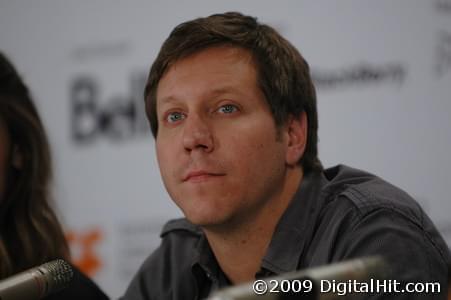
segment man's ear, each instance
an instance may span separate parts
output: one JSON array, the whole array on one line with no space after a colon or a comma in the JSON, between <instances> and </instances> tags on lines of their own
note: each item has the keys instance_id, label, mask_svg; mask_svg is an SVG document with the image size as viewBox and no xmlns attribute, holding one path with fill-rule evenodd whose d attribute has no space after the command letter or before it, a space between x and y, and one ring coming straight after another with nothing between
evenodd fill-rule
<instances>
[{"instance_id":1,"label":"man's ear","mask_svg":"<svg viewBox=\"0 0 451 300\"><path fill-rule=\"evenodd\" d=\"M290 116L287 123L287 135L288 139L287 142L286 163L292 166L296 165L300 159L303 155L305 151L307 140L308 122L306 113L302 112L299 116Z\"/></svg>"},{"instance_id":2,"label":"man's ear","mask_svg":"<svg viewBox=\"0 0 451 300\"><path fill-rule=\"evenodd\" d=\"M12 152L11 160L12 166L16 169L21 170L23 167L23 156L18 146L14 146Z\"/></svg>"}]
</instances>

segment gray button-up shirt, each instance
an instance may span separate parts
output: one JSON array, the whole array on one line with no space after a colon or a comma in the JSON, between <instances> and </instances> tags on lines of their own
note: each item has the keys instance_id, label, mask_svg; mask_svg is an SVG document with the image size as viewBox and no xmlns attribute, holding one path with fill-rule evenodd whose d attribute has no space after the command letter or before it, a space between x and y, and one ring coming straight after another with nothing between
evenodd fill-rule
<instances>
[{"instance_id":1,"label":"gray button-up shirt","mask_svg":"<svg viewBox=\"0 0 451 300\"><path fill-rule=\"evenodd\" d=\"M446 299L447 287L447 265L451 260L451 255L448 247L430 220L416 202L406 193L372 174L340 165L320 173L312 173L304 177L293 199L279 221L256 278L279 274L354 258L379 254L385 256L390 264L390 277L404 283L411 282L439 282L441 286L441 293L430 294L390 294L362 295L369 299ZM231 284L218 265L215 258L201 229L184 219L169 221L164 227L161 235L162 242L158 249L147 258L134 278L122 299L129 300L204 299L213 291Z\"/></svg>"}]
</instances>

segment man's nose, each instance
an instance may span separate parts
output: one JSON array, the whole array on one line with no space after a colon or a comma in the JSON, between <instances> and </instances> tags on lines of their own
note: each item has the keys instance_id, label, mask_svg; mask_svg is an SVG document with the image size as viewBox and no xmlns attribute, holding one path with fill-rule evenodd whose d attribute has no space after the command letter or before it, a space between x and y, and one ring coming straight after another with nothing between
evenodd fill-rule
<instances>
[{"instance_id":1,"label":"man's nose","mask_svg":"<svg viewBox=\"0 0 451 300\"><path fill-rule=\"evenodd\" d=\"M200 116L192 114L186 118L184 126L183 135L183 145L185 149L189 152L193 150L201 150L207 152L211 152L214 148L214 142L212 132L209 124Z\"/></svg>"}]
</instances>

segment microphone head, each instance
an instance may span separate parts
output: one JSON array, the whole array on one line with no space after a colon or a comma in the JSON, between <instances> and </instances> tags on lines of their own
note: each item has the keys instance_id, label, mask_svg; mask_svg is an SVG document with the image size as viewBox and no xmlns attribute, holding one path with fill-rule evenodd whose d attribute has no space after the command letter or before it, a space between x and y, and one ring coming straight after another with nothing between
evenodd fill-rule
<instances>
[{"instance_id":1,"label":"microphone head","mask_svg":"<svg viewBox=\"0 0 451 300\"><path fill-rule=\"evenodd\" d=\"M0 300L38 299L41 299L48 295L58 291L69 285L74 275L74 273L70 264L61 259L57 259L34 268L24 271L6 279L0 281Z\"/></svg>"},{"instance_id":2,"label":"microphone head","mask_svg":"<svg viewBox=\"0 0 451 300\"><path fill-rule=\"evenodd\" d=\"M43 274L46 279L44 281L46 285L44 289L46 292L45 294L53 293L62 289L69 285L74 275L73 269L70 264L65 261L61 259L57 259L46 263L38 267L38 270Z\"/></svg>"}]
</instances>

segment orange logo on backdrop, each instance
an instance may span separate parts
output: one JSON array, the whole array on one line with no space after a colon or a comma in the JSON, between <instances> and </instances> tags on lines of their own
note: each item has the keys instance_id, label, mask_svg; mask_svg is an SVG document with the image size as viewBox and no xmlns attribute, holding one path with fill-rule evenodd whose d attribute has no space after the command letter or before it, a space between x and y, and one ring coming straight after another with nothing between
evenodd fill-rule
<instances>
[{"instance_id":1,"label":"orange logo on backdrop","mask_svg":"<svg viewBox=\"0 0 451 300\"><path fill-rule=\"evenodd\" d=\"M72 230L66 233L66 237L69 243L71 249L77 248L78 251L74 254L72 252L72 263L80 269L84 273L89 276L93 276L100 268L102 264L100 257L95 251L94 247L103 239L103 234L99 228L95 228L86 231L80 232L76 232Z\"/></svg>"}]
</instances>

